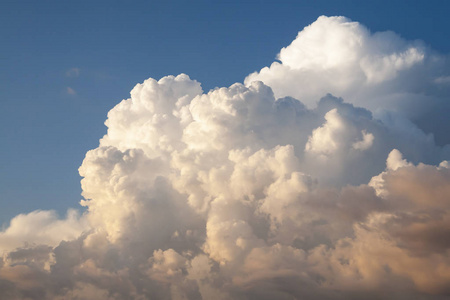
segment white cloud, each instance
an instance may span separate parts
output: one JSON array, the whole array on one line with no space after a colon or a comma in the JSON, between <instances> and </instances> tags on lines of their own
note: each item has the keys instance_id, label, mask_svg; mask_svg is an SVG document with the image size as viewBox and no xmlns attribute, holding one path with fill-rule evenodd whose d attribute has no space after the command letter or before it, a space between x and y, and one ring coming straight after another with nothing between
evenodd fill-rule
<instances>
[{"instance_id":1,"label":"white cloud","mask_svg":"<svg viewBox=\"0 0 450 300\"><path fill-rule=\"evenodd\" d=\"M58 219L57 214L53 211L34 211L28 214L21 214L15 217L11 220L10 224L4 231L0 232L0 250L9 251L26 246L41 245L57 246L63 240L71 240L76 238L84 231L88 230L89 228L84 216L80 216L76 210L68 210L67 215L65 219Z\"/></svg>"},{"instance_id":2,"label":"white cloud","mask_svg":"<svg viewBox=\"0 0 450 300\"><path fill-rule=\"evenodd\" d=\"M374 111L386 109L400 112L427 130L434 132L441 143L449 143L450 140L444 131L438 130L447 123L436 118L431 123L430 116L441 115L443 109L448 115L450 108L448 104L449 90L441 87L449 84L448 79L450 75L448 58L434 52L419 41L407 41L390 31L372 33L363 25L343 17L329 17L321 16L313 23L299 32L297 38L288 46L282 49L278 56L279 61L248 76L245 80L246 86L257 79L272 87L276 97L292 96L300 100L309 107L314 107L319 98L328 93L344 98L346 102Z\"/></svg>"},{"instance_id":3,"label":"white cloud","mask_svg":"<svg viewBox=\"0 0 450 300\"><path fill-rule=\"evenodd\" d=\"M362 140L355 142L352 146L354 149L363 151L368 149L369 148L373 145L374 137L374 135L363 130L361 132L362 136Z\"/></svg>"},{"instance_id":4,"label":"white cloud","mask_svg":"<svg viewBox=\"0 0 450 300\"><path fill-rule=\"evenodd\" d=\"M281 62L248 77L246 85L238 83L204 93L199 83L183 74L145 81L131 90L131 97L122 101L108 113L108 132L100 141L99 147L88 152L80 169L86 214L81 217L71 212L61 221L51 212L40 211L17 216L0 235L0 247L4 252L0 267L0 291L12 299L287 299L352 299L389 297L393 299L438 299L449 294L450 264L448 234L450 230L450 173L448 165L450 146L441 147L402 112L400 103L393 112L382 102L412 93L410 82L413 73L427 70L419 76L428 83L435 81L432 64L428 65L429 50L417 42L404 41L393 33L371 33L360 24L341 17L322 18L300 32L295 42L280 51ZM331 96L330 91L349 97L349 101ZM300 97L309 107L291 97L277 98L286 95ZM377 105L385 110L370 111ZM266 82L250 82L253 77Z\"/></svg>"},{"instance_id":5,"label":"white cloud","mask_svg":"<svg viewBox=\"0 0 450 300\"><path fill-rule=\"evenodd\" d=\"M344 120L338 115L337 109L333 109L324 115L326 123L322 126L314 130L309 138L307 143L305 147L305 152L315 153L325 158L331 155L339 149L342 148L339 144L343 139L343 136L348 133L348 128L345 127Z\"/></svg>"}]
</instances>

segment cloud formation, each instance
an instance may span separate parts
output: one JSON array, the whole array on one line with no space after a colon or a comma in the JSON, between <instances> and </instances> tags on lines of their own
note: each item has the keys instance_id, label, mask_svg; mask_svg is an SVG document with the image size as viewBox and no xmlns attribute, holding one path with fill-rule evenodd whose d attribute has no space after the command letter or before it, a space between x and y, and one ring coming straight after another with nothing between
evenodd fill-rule
<instances>
[{"instance_id":1,"label":"cloud formation","mask_svg":"<svg viewBox=\"0 0 450 300\"><path fill-rule=\"evenodd\" d=\"M388 110L402 114L429 132L433 133L441 145L450 143L450 138L444 129L448 121L441 115L450 113L450 105L448 100L450 93L448 82L450 74L449 56L438 54L421 41L407 41L391 31L372 33L363 25L343 17L321 17L298 33L297 37L291 44L280 51L277 61L255 73L249 75L245 80L246 86L258 79L272 88L277 98L288 96L298 99L310 107L314 107L319 98L328 93L344 98L346 102L366 108L379 115Z\"/></svg>"},{"instance_id":2,"label":"cloud formation","mask_svg":"<svg viewBox=\"0 0 450 300\"><path fill-rule=\"evenodd\" d=\"M322 17L302 31L291 45L281 50L278 63L249 76L245 81L204 93L199 83L184 74L146 80L132 89L130 98L122 101L108 113L107 134L100 140L99 147L88 152L79 170L82 177L83 204L88 210L81 217L72 211L61 221L51 212L41 211L17 216L0 235L0 247L3 251L0 267L0 299L385 299L443 299L450 295L450 162L450 145L436 144L433 133L426 133L421 127L419 111L406 111L411 104L402 102L406 94L425 107L420 89L431 89L430 94L441 104L449 88L445 68L437 78L435 66L446 59L417 42L404 41L393 33L371 33L361 25L341 17ZM411 80L419 75L427 80L414 91ZM432 83L443 86L438 92L432 90ZM448 120L442 130L449 130Z\"/></svg>"}]
</instances>

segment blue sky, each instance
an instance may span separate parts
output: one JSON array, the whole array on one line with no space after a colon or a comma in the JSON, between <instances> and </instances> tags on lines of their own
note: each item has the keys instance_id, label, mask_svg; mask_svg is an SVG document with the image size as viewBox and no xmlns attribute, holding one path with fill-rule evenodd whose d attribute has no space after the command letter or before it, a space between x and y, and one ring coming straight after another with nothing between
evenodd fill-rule
<instances>
[{"instance_id":1,"label":"blue sky","mask_svg":"<svg viewBox=\"0 0 450 300\"><path fill-rule=\"evenodd\" d=\"M216 1L13 1L7 0L0 3L1 68L0 77L0 138L2 142L0 166L0 224L9 222L10 217L37 209L55 209L62 215L68 207L77 207L81 197L80 178L77 171L87 151L98 146L98 139L107 132L103 123L109 110L122 99L127 98L133 86L149 77L158 79L166 75L184 73L201 82L204 90L240 82L250 73L270 64L281 48L288 45L302 28L313 22L320 15L343 15L363 24L373 31L392 30L409 40L420 39L442 53L450 53L449 24L448 14L450 3L445 1Z\"/></svg>"}]
</instances>

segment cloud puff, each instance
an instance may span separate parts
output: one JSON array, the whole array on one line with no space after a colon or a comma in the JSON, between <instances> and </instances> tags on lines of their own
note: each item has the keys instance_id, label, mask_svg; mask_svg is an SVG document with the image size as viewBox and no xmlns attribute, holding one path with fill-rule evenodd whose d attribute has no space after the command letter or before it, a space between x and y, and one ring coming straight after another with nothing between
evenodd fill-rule
<instances>
[{"instance_id":1,"label":"cloud puff","mask_svg":"<svg viewBox=\"0 0 450 300\"><path fill-rule=\"evenodd\" d=\"M88 152L79 170L86 213L80 216L71 211L65 219L59 221L52 212L37 212L17 216L0 235L0 246L4 253L0 265L0 292L6 299L384 299L443 299L450 294L450 244L447 237L450 230L450 171L449 167L450 147L437 145L431 133L426 133L401 110L401 105L375 113L369 105L376 90L385 95L405 92L400 82L408 82L414 68L434 69L427 59L429 50L417 42L404 41L392 33L371 34L361 25L342 18L321 18L301 32L293 44L280 52L280 62L249 77L267 76L270 80L240 83L203 93L200 83L183 74L145 81L131 90L131 97L121 102L108 113L108 132L100 141L99 147ZM325 87L330 81L335 83L333 92L345 91L350 100L334 97ZM431 71L422 75L435 82ZM342 82L335 82L326 76L337 76ZM353 75L355 64L361 69ZM358 93L350 93L358 86Z\"/></svg>"},{"instance_id":2,"label":"cloud puff","mask_svg":"<svg viewBox=\"0 0 450 300\"><path fill-rule=\"evenodd\" d=\"M328 93L342 97L348 102L378 113L384 110L394 110L406 116L421 126L428 132L433 132L441 145L450 142L445 130L440 129L448 123L439 116L444 109L448 115L450 108L448 100L450 94L447 79L450 75L448 57L436 53L419 41L407 41L391 31L371 33L365 26L344 17L329 17L321 16L315 22L302 30L291 44L280 51L277 61L255 73L249 75L245 80L246 86L257 79L272 87L276 97L292 96L300 100L309 107L314 107L319 98Z\"/></svg>"},{"instance_id":3,"label":"cloud puff","mask_svg":"<svg viewBox=\"0 0 450 300\"><path fill-rule=\"evenodd\" d=\"M12 219L8 228L0 233L0 249L8 251L13 250L20 247L44 244L51 246L57 246L63 240L71 240L76 238L85 230L89 228L84 216L80 216L76 210L69 209L65 219L59 219L54 211L35 211L28 214L20 214Z\"/></svg>"}]
</instances>

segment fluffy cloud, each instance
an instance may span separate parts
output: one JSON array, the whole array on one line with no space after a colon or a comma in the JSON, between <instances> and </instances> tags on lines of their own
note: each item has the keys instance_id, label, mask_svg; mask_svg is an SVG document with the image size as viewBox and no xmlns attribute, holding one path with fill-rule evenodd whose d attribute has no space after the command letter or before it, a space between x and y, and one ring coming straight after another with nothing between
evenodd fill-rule
<instances>
[{"instance_id":1,"label":"fluffy cloud","mask_svg":"<svg viewBox=\"0 0 450 300\"><path fill-rule=\"evenodd\" d=\"M299 32L297 37L291 44L280 51L277 61L255 73L249 75L244 81L248 85L257 79L272 87L276 97L292 96L300 100L309 107L314 107L319 98L328 93L344 98L348 102L380 114L384 110L393 110L406 116L429 132L433 132L440 144L450 143L450 139L445 129L447 122L442 116L443 109L448 114L450 110L448 81L450 69L448 57L436 53L420 41L407 41L390 31L371 33L365 26L344 17L328 17L322 16L315 22Z\"/></svg>"},{"instance_id":2,"label":"fluffy cloud","mask_svg":"<svg viewBox=\"0 0 450 300\"><path fill-rule=\"evenodd\" d=\"M9 251L27 245L38 245L43 244L51 246L57 246L63 240L71 240L77 238L81 233L89 228L88 223L84 216L80 216L77 211L70 209L67 213L66 219L58 219L57 214L53 211L35 211L28 214L20 214L12 219L8 228L0 233L0 249L4 251Z\"/></svg>"},{"instance_id":3,"label":"fluffy cloud","mask_svg":"<svg viewBox=\"0 0 450 300\"><path fill-rule=\"evenodd\" d=\"M134 88L129 99L124 100L110 111L106 123L109 132L100 140L99 147L88 152L79 170L82 180L84 216L72 211L61 221L51 212L40 211L17 216L0 235L0 244L3 254L0 264L0 299L361 299L411 299L442 299L450 294L450 243L447 237L450 231L450 146L436 145L433 134L425 132L400 102L385 107L383 101L391 97L416 92L429 84L448 85L445 75L435 76L433 59L444 59L417 42L407 42L392 33L370 33L361 25L342 18L321 18L303 30L292 44L280 52L280 62L247 77L245 85L238 83L204 93L199 83L183 74L145 81ZM413 91L409 83L418 73L428 81ZM327 92L345 96L338 99Z\"/></svg>"}]
</instances>

